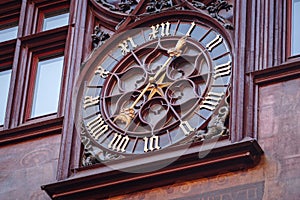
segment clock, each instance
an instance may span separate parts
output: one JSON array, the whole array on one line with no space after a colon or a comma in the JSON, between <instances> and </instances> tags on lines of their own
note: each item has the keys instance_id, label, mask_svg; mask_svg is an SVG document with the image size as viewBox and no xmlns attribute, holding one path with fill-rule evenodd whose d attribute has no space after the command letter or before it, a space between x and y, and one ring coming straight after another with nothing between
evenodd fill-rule
<instances>
[{"instance_id":1,"label":"clock","mask_svg":"<svg viewBox=\"0 0 300 200\"><path fill-rule=\"evenodd\" d=\"M229 46L224 36L218 28L204 23L196 17L188 18L183 15L170 16L162 18L156 17L132 25L133 28L110 38L103 46L98 49L84 67L86 75L84 79L81 111L82 141L86 148L96 148L114 155L128 156L159 151L191 140L197 136L204 140L210 126L213 122L213 116L224 113L221 107L227 103L226 99L231 81L232 57Z\"/></svg>"}]
</instances>

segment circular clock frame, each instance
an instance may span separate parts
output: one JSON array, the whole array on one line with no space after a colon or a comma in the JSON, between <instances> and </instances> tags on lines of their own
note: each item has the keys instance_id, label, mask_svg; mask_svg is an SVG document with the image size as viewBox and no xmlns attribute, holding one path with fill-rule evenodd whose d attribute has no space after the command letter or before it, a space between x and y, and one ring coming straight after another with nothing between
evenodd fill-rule
<instances>
[{"instance_id":1,"label":"circular clock frame","mask_svg":"<svg viewBox=\"0 0 300 200\"><path fill-rule=\"evenodd\" d=\"M147 17L131 25L127 31L115 35L93 54L91 59L86 63L82 72L84 74L79 82L85 84L80 89L83 98L79 101L83 102L82 108L83 140L86 146L95 146L113 154L132 155L156 151L190 140L197 134L207 132L207 127L213 115L218 113L220 106L224 104L231 80L232 56L225 32L219 27L213 24L204 17L191 12L181 11L171 15L164 15L163 19L158 15ZM203 59L207 64L209 71L206 75L206 80L192 107L181 117L181 113L177 114L174 108L176 103L172 103L168 95L174 91L175 83L181 83L181 85L193 85L194 92L199 86L196 79L190 80L188 76L179 80L172 77L172 63L179 66L189 60L185 54L171 55L173 49L178 50L196 49L196 53L203 55ZM129 123L142 124L147 124L147 110L156 113L158 108L168 113L172 109L173 115L177 115L177 119L172 122L172 114L167 114L160 119L152 118L157 124L157 128L142 127L143 131L138 131L139 126L132 127ZM129 74L142 74L139 85L131 90L125 90L118 94L113 93L121 87L123 77L132 78ZM156 76L159 68L165 64L170 57L170 62L166 63L164 81L157 82L162 75ZM158 85L168 81L174 81L165 88L159 88ZM157 65L159 58L158 52L164 55L163 62ZM175 49L181 39L185 44L183 48ZM149 69L150 64L154 62L157 69ZM110 106L116 102L115 109ZM182 74L189 74L184 69ZM154 95L148 100L154 90ZM127 109L133 104L133 109ZM160 103L163 103L161 107L157 108ZM196 74L194 70L190 75ZM198 61L195 65L201 65ZM187 63L186 68L191 64ZM140 99L135 102L136 98Z\"/></svg>"}]
</instances>

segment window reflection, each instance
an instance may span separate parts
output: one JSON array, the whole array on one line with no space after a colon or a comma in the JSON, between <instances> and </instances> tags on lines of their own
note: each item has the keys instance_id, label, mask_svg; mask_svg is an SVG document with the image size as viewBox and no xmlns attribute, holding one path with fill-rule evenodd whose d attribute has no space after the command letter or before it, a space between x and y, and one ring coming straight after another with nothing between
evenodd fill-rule
<instances>
[{"instance_id":1,"label":"window reflection","mask_svg":"<svg viewBox=\"0 0 300 200\"><path fill-rule=\"evenodd\" d=\"M17 38L17 36L18 26L12 26L14 27L5 28L1 29L0 27L0 42L2 42Z\"/></svg>"},{"instance_id":2,"label":"window reflection","mask_svg":"<svg viewBox=\"0 0 300 200\"><path fill-rule=\"evenodd\" d=\"M11 75L11 69L3 71L0 71L0 89L1 93L0 98L0 125L3 125L4 123L5 116L6 110L7 101L8 97L10 83Z\"/></svg>"},{"instance_id":3,"label":"window reflection","mask_svg":"<svg viewBox=\"0 0 300 200\"><path fill-rule=\"evenodd\" d=\"M69 17L69 13L62 13L64 14L54 15L49 15L48 17L46 14L44 20L43 25L43 31L52 29L64 26L68 24Z\"/></svg>"},{"instance_id":4,"label":"window reflection","mask_svg":"<svg viewBox=\"0 0 300 200\"><path fill-rule=\"evenodd\" d=\"M295 55L300 54L300 25L299 21L300 17L300 0L293 0L292 13L292 55Z\"/></svg>"},{"instance_id":5,"label":"window reflection","mask_svg":"<svg viewBox=\"0 0 300 200\"><path fill-rule=\"evenodd\" d=\"M38 64L35 83L34 93L31 113L31 117L36 117L57 112L61 85L62 77L63 61L64 57L58 57L50 60L40 61Z\"/></svg>"}]
</instances>

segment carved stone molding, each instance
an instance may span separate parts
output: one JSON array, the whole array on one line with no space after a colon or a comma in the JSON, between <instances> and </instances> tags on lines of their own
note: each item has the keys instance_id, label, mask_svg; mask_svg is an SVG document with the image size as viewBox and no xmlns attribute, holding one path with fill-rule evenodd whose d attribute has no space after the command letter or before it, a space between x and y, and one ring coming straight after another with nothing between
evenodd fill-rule
<instances>
[{"instance_id":1,"label":"carved stone molding","mask_svg":"<svg viewBox=\"0 0 300 200\"><path fill-rule=\"evenodd\" d=\"M128 171L138 168L141 169L152 169L169 160L161 160L162 156L161 152L154 152L145 161L144 156L136 158L134 163L131 158L125 162L115 162L113 166L100 165L96 167L91 166L86 169L75 169L75 173L69 179L41 186L41 188L47 192L51 199L103 199L118 195L162 186L181 181L185 181L206 176L211 176L225 172L249 168L255 166L259 161L263 152L255 139L250 138L246 138L240 142L232 143L229 141L223 141L216 144L214 148L210 150L209 154L204 158L199 157L200 153L207 152L206 146L201 149L196 145L193 145L187 152L183 144L182 148L173 148L163 153L170 153L174 156L184 153L181 157L171 164L160 170L152 172L142 173L129 173ZM211 148L208 143L207 147Z\"/></svg>"},{"instance_id":2,"label":"carved stone molding","mask_svg":"<svg viewBox=\"0 0 300 200\"><path fill-rule=\"evenodd\" d=\"M173 4L172 0L150 0L149 4L148 2L147 5L146 10L148 13L155 12L160 12L165 9L170 8L174 5Z\"/></svg>"},{"instance_id":3,"label":"carved stone molding","mask_svg":"<svg viewBox=\"0 0 300 200\"><path fill-rule=\"evenodd\" d=\"M128 14L132 12L138 3L138 1L136 0L123 0L119 1L107 0L96 0L96 2L107 8L112 11L123 13L124 13Z\"/></svg>"},{"instance_id":4,"label":"carved stone molding","mask_svg":"<svg viewBox=\"0 0 300 200\"><path fill-rule=\"evenodd\" d=\"M227 13L233 6L234 5L230 5L227 1L228 0L216 0L206 5L199 0L193 0L192 2L193 6L197 8L202 10L206 10L211 17L217 20L227 29L232 29L234 28L232 24L225 19L224 17L219 14L221 10L225 10Z\"/></svg>"},{"instance_id":5,"label":"carved stone molding","mask_svg":"<svg viewBox=\"0 0 300 200\"><path fill-rule=\"evenodd\" d=\"M229 117L229 106L227 105L225 106L220 107L218 113L214 115L209 123L208 122L207 131L205 132L201 131L196 133L194 137L192 138L192 142L202 141L207 139L211 139L217 137L227 136L229 135L229 131L225 124Z\"/></svg>"},{"instance_id":6,"label":"carved stone molding","mask_svg":"<svg viewBox=\"0 0 300 200\"><path fill-rule=\"evenodd\" d=\"M82 127L84 126L82 123L81 132L81 141L84 147L83 153L81 161L82 166L89 166L102 162L110 161L119 159L124 158L120 155L118 155L107 152L98 148L93 145L93 141L91 141L90 137L89 139L86 135L85 129Z\"/></svg>"},{"instance_id":7,"label":"carved stone molding","mask_svg":"<svg viewBox=\"0 0 300 200\"><path fill-rule=\"evenodd\" d=\"M101 30L99 26L95 26L94 31L94 32L91 36L92 38L92 42L93 48L97 48L103 44L105 40L106 40L111 37L110 36L110 35Z\"/></svg>"},{"instance_id":8,"label":"carved stone molding","mask_svg":"<svg viewBox=\"0 0 300 200\"><path fill-rule=\"evenodd\" d=\"M218 138L229 135L229 131L228 124L230 113L230 93L226 98L224 104L224 105L219 108L217 113L213 115L210 121L207 126L207 130L205 131L206 132L202 131L197 132L190 142L204 141L205 140L214 138Z\"/></svg>"}]
</instances>

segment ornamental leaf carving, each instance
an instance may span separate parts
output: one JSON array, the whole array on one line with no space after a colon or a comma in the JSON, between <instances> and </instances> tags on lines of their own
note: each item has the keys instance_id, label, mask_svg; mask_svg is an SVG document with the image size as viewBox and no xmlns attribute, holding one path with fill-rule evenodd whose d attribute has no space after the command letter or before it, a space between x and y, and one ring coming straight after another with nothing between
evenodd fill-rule
<instances>
[{"instance_id":1,"label":"ornamental leaf carving","mask_svg":"<svg viewBox=\"0 0 300 200\"><path fill-rule=\"evenodd\" d=\"M92 39L92 42L93 48L97 48L103 44L105 40L106 40L111 37L110 36L108 33L104 33L104 31L100 30L100 27L99 26L95 26L94 31L95 32L91 35Z\"/></svg>"},{"instance_id":2,"label":"ornamental leaf carving","mask_svg":"<svg viewBox=\"0 0 300 200\"><path fill-rule=\"evenodd\" d=\"M168 8L172 7L173 5L173 4L172 0L152 0L148 3L147 4L146 11L149 12L160 12L165 9Z\"/></svg>"},{"instance_id":3,"label":"ornamental leaf carving","mask_svg":"<svg viewBox=\"0 0 300 200\"><path fill-rule=\"evenodd\" d=\"M106 0L97 0L95 1L112 11L120 12L125 13L129 13L133 11L135 7L138 3L136 0L122 0L119 2L120 1Z\"/></svg>"},{"instance_id":4,"label":"ornamental leaf carving","mask_svg":"<svg viewBox=\"0 0 300 200\"><path fill-rule=\"evenodd\" d=\"M229 103L230 102L226 102L229 100L229 96L227 96L225 103L225 105L219 108L217 113L213 115L210 121L207 126L206 131L202 130L196 132L194 136L190 142L204 141L205 140L223 136L225 136L229 135L229 131L226 125L226 124L228 121L230 112Z\"/></svg>"},{"instance_id":5,"label":"ornamental leaf carving","mask_svg":"<svg viewBox=\"0 0 300 200\"><path fill-rule=\"evenodd\" d=\"M206 5L199 0L193 0L192 2L193 6L202 10L206 10L210 16L214 18L224 25L224 27L228 29L233 29L233 25L227 21L224 17L219 14L221 10L225 10L228 12L233 6L229 4L226 0L216 0L207 5Z\"/></svg>"}]
</instances>

